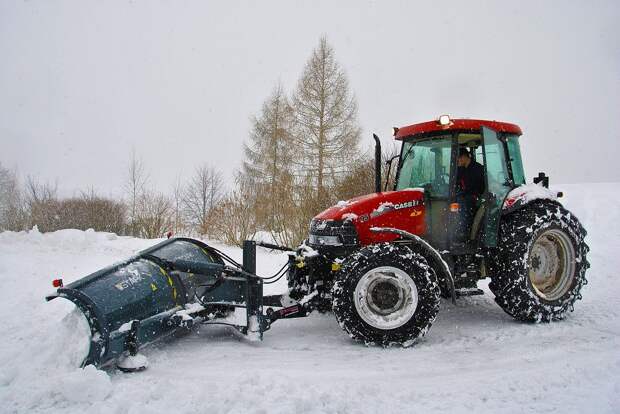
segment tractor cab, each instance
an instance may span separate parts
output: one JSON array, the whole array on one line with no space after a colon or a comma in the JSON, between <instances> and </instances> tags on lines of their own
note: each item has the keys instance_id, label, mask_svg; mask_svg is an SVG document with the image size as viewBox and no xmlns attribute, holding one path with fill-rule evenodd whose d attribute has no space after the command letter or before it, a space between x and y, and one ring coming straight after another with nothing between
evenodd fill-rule
<instances>
[{"instance_id":1,"label":"tractor cab","mask_svg":"<svg viewBox=\"0 0 620 414\"><path fill-rule=\"evenodd\" d=\"M464 253L475 250L480 246L495 247L497 243L499 220L502 205L508 193L514 188L525 183L518 139L522 132L518 126L502 122L464 119L452 119L444 115L438 120L394 129L396 139L403 141L395 185L395 191L417 188L424 188L426 230L422 237L438 250L460 250ZM470 163L477 163L484 172L480 177L482 190L472 195L471 190L463 187L459 174L458 159L465 147L470 155Z\"/></svg>"}]
</instances>

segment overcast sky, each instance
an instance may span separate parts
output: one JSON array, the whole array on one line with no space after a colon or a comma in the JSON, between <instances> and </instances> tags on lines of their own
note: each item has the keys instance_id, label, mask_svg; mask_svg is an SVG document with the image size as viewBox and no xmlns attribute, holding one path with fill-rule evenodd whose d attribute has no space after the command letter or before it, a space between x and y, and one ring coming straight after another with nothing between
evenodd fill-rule
<instances>
[{"instance_id":1,"label":"overcast sky","mask_svg":"<svg viewBox=\"0 0 620 414\"><path fill-rule=\"evenodd\" d=\"M291 92L303 67L322 34L327 36L358 100L364 142L371 143L371 132L378 132L387 144L391 127L426 121L446 112L454 117L495 119L518 123L524 131L522 146L528 178L544 169L554 183L620 181L620 1L518 1L394 2L276 1L18 1L0 0L0 163L46 181L57 181L64 196L91 187L107 195L120 195L132 147L144 160L154 187L168 192L176 176L188 177L198 165L206 163L221 169L229 179L241 163L243 141L248 137L251 115L256 114L278 80Z\"/></svg>"}]
</instances>

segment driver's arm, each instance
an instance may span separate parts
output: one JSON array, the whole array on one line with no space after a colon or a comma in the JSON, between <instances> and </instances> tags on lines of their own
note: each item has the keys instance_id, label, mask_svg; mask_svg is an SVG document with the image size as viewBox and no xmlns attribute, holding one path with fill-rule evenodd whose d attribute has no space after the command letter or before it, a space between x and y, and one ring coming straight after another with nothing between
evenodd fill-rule
<instances>
[{"instance_id":1,"label":"driver's arm","mask_svg":"<svg viewBox=\"0 0 620 414\"><path fill-rule=\"evenodd\" d=\"M457 193L462 192L466 189L463 188L463 176L464 168L462 167L457 167L456 186Z\"/></svg>"}]
</instances>

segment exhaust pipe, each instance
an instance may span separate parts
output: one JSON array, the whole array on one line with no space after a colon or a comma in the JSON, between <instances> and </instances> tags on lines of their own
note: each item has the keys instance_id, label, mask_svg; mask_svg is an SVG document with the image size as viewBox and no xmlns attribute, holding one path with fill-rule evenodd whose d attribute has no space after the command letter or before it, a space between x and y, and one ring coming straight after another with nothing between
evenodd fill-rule
<instances>
[{"instance_id":1,"label":"exhaust pipe","mask_svg":"<svg viewBox=\"0 0 620 414\"><path fill-rule=\"evenodd\" d=\"M376 134L372 134L375 141L375 192L381 192L381 181L382 183L381 174L381 146L379 138Z\"/></svg>"}]
</instances>

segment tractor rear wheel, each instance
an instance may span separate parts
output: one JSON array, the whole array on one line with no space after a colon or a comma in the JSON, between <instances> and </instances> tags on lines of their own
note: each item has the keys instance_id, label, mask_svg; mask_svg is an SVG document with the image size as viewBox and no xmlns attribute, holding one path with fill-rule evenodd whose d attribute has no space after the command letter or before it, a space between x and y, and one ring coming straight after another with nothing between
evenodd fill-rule
<instances>
[{"instance_id":1,"label":"tractor rear wheel","mask_svg":"<svg viewBox=\"0 0 620 414\"><path fill-rule=\"evenodd\" d=\"M535 201L521 209L503 218L498 249L490 258L492 273L489 288L496 296L495 300L503 310L518 320L537 322L544 322L563 319L569 311L573 310L574 303L581 298L580 290L586 282L585 273L589 265L586 256L589 249L584 240L586 232L575 216L554 201Z\"/></svg>"},{"instance_id":2,"label":"tractor rear wheel","mask_svg":"<svg viewBox=\"0 0 620 414\"><path fill-rule=\"evenodd\" d=\"M333 311L341 327L353 338L369 345L389 346L394 345L409 346L426 333L434 321L439 310L440 298L440 290L436 275L423 257L406 246L385 243L366 247L345 259L336 277L333 289Z\"/></svg>"}]
</instances>

